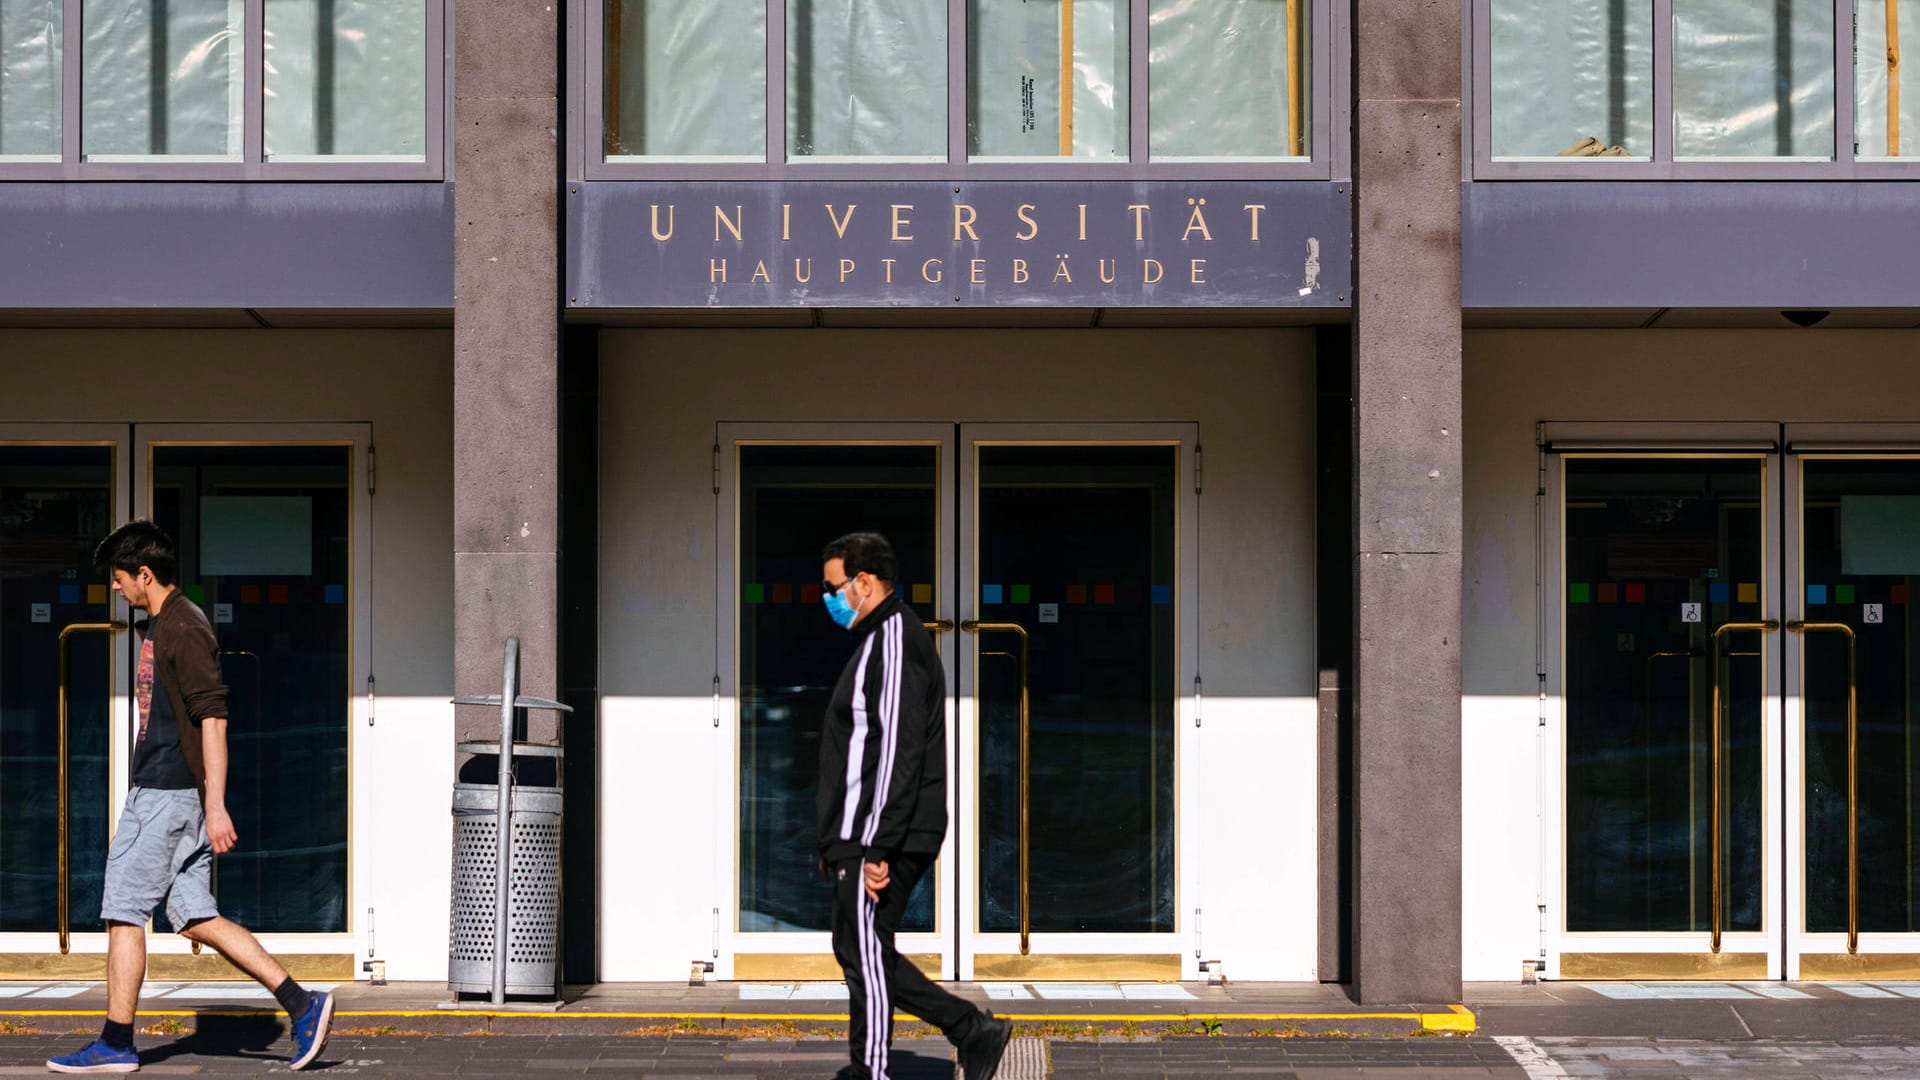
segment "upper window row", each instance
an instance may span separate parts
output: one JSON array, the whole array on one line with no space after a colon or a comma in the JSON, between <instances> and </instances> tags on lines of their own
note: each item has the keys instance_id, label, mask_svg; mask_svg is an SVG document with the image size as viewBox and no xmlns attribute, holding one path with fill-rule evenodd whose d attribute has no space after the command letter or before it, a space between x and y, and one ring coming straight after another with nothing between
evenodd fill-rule
<instances>
[{"instance_id":1,"label":"upper window row","mask_svg":"<svg viewBox=\"0 0 1920 1080\"><path fill-rule=\"evenodd\" d=\"M1920 94L1901 98L1901 33L1920 34L1920 0L1479 0L1478 8L1490 47L1490 70L1479 86L1491 106L1483 116L1482 160L1559 168L1576 159L1592 159L1632 173L1631 162L1671 165L1888 162L1920 152Z\"/></svg>"},{"instance_id":2,"label":"upper window row","mask_svg":"<svg viewBox=\"0 0 1920 1080\"><path fill-rule=\"evenodd\" d=\"M0 165L48 165L83 174L127 175L151 166L204 166L208 175L258 171L247 166L279 166L309 173L337 163L398 166L396 176L416 171L430 160L430 36L436 36L426 0L80 0L0 0Z\"/></svg>"},{"instance_id":3,"label":"upper window row","mask_svg":"<svg viewBox=\"0 0 1920 1080\"><path fill-rule=\"evenodd\" d=\"M1074 161L1079 163L1262 162L1305 161L1312 156L1308 22L1312 0L763 0L605 0L599 36L605 47L600 102L603 159L608 163L753 165Z\"/></svg>"}]
</instances>

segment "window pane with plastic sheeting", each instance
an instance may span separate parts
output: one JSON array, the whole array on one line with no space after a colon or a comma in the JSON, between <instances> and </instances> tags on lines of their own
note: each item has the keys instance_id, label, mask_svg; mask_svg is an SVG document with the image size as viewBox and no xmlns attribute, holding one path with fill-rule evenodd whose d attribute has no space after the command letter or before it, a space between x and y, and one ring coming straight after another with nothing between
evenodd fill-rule
<instances>
[{"instance_id":1,"label":"window pane with plastic sheeting","mask_svg":"<svg viewBox=\"0 0 1920 1080\"><path fill-rule=\"evenodd\" d=\"M1766 159L1830 160L1834 153L1835 114L1834 65L1834 9L1829 0L1673 0L1673 138L1675 159L1753 160Z\"/></svg>"},{"instance_id":2,"label":"window pane with plastic sheeting","mask_svg":"<svg viewBox=\"0 0 1920 1080\"><path fill-rule=\"evenodd\" d=\"M945 6L917 0L788 0L786 34L788 58L787 122L789 155L794 158L828 159L845 158L939 161L946 157Z\"/></svg>"},{"instance_id":3,"label":"window pane with plastic sheeting","mask_svg":"<svg viewBox=\"0 0 1920 1080\"><path fill-rule=\"evenodd\" d=\"M242 0L87 0L83 8L82 140L85 159L95 161L166 156L178 160L233 161L242 156L243 93Z\"/></svg>"},{"instance_id":4,"label":"window pane with plastic sheeting","mask_svg":"<svg viewBox=\"0 0 1920 1080\"><path fill-rule=\"evenodd\" d=\"M1129 157L1129 43L1127 2L1120 0L968 0L968 153L974 158L1126 161Z\"/></svg>"},{"instance_id":5,"label":"window pane with plastic sheeting","mask_svg":"<svg viewBox=\"0 0 1920 1080\"><path fill-rule=\"evenodd\" d=\"M1153 0L1150 11L1150 147L1153 160L1307 157L1310 152L1308 93L1310 0Z\"/></svg>"},{"instance_id":6,"label":"window pane with plastic sheeting","mask_svg":"<svg viewBox=\"0 0 1920 1080\"><path fill-rule=\"evenodd\" d=\"M63 15L61 0L0 0L0 158L57 160L61 152L61 114Z\"/></svg>"},{"instance_id":7,"label":"window pane with plastic sheeting","mask_svg":"<svg viewBox=\"0 0 1920 1080\"><path fill-rule=\"evenodd\" d=\"M608 159L643 158L658 161L680 160L758 162L766 156L766 7L756 0L707 0L696 4L677 0L607 0L605 26L604 152Z\"/></svg>"},{"instance_id":8,"label":"window pane with plastic sheeting","mask_svg":"<svg viewBox=\"0 0 1920 1080\"><path fill-rule=\"evenodd\" d=\"M1493 0L1491 7L1492 154L1495 159L1566 159L1649 160L1653 151L1653 0Z\"/></svg>"},{"instance_id":9,"label":"window pane with plastic sheeting","mask_svg":"<svg viewBox=\"0 0 1920 1080\"><path fill-rule=\"evenodd\" d=\"M267 0L265 7L264 132L265 152L268 160L338 159L420 161L425 159L426 117L426 10L424 0Z\"/></svg>"},{"instance_id":10,"label":"window pane with plastic sheeting","mask_svg":"<svg viewBox=\"0 0 1920 1080\"><path fill-rule=\"evenodd\" d=\"M1913 156L1920 148L1920 90L1903 87L1901 64L1908 44L1920 39L1920 0L1860 0L1855 13L1855 133L1856 157L1863 159L1887 159Z\"/></svg>"}]
</instances>

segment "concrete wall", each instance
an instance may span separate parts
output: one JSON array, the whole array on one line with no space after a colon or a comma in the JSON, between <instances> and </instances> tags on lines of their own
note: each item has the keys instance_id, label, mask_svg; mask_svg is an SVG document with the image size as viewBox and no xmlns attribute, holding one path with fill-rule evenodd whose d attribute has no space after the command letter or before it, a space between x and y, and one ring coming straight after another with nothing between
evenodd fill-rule
<instances>
[{"instance_id":1,"label":"concrete wall","mask_svg":"<svg viewBox=\"0 0 1920 1080\"><path fill-rule=\"evenodd\" d=\"M1181 928L1191 933L1191 908L1204 907L1205 950L1236 978L1312 979L1316 963L1312 403L1312 337L1307 331L635 331L607 331L602 338L602 479L601 978L610 980L677 979L712 946L716 906L730 922L734 898L710 883L731 877L733 812L714 780L731 774L734 751L711 724L711 680L716 668L716 584L725 569L717 560L711 450L717 421L906 420L1198 421L1205 450L1205 492L1199 501L1199 662L1207 680L1200 791L1181 811L1201 815L1200 897L1181 897ZM872 395L871 412L857 411L862 394Z\"/></svg>"},{"instance_id":2,"label":"concrete wall","mask_svg":"<svg viewBox=\"0 0 1920 1080\"><path fill-rule=\"evenodd\" d=\"M452 392L450 335L443 331L238 331L0 331L0 422L313 423L343 421L371 423L378 452L378 492L372 499L371 597L372 661L379 692L376 726L352 726L352 952L367 952L367 907L376 908L377 949L393 979L443 980L446 974L447 876L450 860L449 793L453 775L452 644ZM360 709L364 687L355 687L353 700Z\"/></svg>"},{"instance_id":3,"label":"concrete wall","mask_svg":"<svg viewBox=\"0 0 1920 1080\"><path fill-rule=\"evenodd\" d=\"M1911 421L1920 381L1912 356L1920 336L1911 331L1469 331L1465 343L1465 493L1463 758L1464 936L1465 979L1512 981L1522 960L1539 952L1542 802L1535 656L1537 633L1535 509L1538 462L1534 425L1543 420L1743 421Z\"/></svg>"}]
</instances>

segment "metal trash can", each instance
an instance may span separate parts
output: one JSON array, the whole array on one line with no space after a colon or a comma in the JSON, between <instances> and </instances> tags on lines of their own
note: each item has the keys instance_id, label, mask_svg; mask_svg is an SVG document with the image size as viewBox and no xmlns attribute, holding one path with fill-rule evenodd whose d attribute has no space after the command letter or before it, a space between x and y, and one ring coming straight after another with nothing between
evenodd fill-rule
<instances>
[{"instance_id":1,"label":"metal trash can","mask_svg":"<svg viewBox=\"0 0 1920 1080\"><path fill-rule=\"evenodd\" d=\"M510 801L508 936L505 994L550 998L557 992L561 891L562 789L560 785L560 747L516 743L511 754L515 776ZM497 783L455 783L453 795L453 860L449 970L449 989L456 993L491 994L496 923ZM462 743L459 751L479 755L466 775L494 773L500 748L498 743ZM531 785L518 782L521 775L537 781Z\"/></svg>"}]
</instances>

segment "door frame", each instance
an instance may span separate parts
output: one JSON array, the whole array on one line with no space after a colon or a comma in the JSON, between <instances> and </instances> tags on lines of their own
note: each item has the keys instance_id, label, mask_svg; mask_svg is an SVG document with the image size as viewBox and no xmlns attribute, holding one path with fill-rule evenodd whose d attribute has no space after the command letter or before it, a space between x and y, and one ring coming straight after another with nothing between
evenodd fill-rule
<instances>
[{"instance_id":1,"label":"door frame","mask_svg":"<svg viewBox=\"0 0 1920 1080\"><path fill-rule=\"evenodd\" d=\"M0 423L0 446L111 446L109 509L115 526L128 520L131 496L131 432L128 424L75 422ZM59 952L57 931L0 932L0 978L32 976L53 979L72 977L68 972L103 970L108 936L104 933L72 933L69 954ZM118 734L131 729L131 648L122 643L109 647L110 660L107 819L109 847L127 787L130 765L128 752ZM124 606L109 593L111 618L123 618Z\"/></svg>"},{"instance_id":2,"label":"door frame","mask_svg":"<svg viewBox=\"0 0 1920 1080\"><path fill-rule=\"evenodd\" d=\"M960 544L959 590L962 619L980 619L978 555L978 448L992 445L1175 446L1175 636L1177 652L1174 683L1175 771L1174 931L1157 934L1030 933L1031 955L1020 955L1018 934L989 934L978 930L978 858L961 858L959 890L959 978L1019 981L1059 979L1120 980L1192 980L1199 974L1194 919L1185 916L1185 905L1200 894L1199 861L1193 855L1202 834L1196 797L1201 775L1195 696L1198 684L1198 491L1184 479L1193 476L1200 435L1197 422L1150 422L962 423L959 427ZM955 698L960 710L954 745L958 761L951 790L977 791L979 715L976 687L980 637L963 636ZM978 840L977 800L968 797L963 806L969 841Z\"/></svg>"},{"instance_id":3,"label":"door frame","mask_svg":"<svg viewBox=\"0 0 1920 1080\"><path fill-rule=\"evenodd\" d=\"M1780 631L1761 635L1764 704L1762 711L1762 913L1759 931L1724 933L1720 953L1711 951L1709 930L1663 933L1573 932L1566 927L1565 616L1564 464L1568 458L1758 460L1761 465L1762 618L1781 619L1780 545L1782 456L1778 423L1549 422L1540 425L1539 565L1541 569L1537 600L1541 647L1540 822L1543 975L1549 979L1783 978L1785 916L1780 901L1784 889L1782 700Z\"/></svg>"},{"instance_id":4,"label":"door frame","mask_svg":"<svg viewBox=\"0 0 1920 1080\"><path fill-rule=\"evenodd\" d=\"M904 445L936 447L936 572L948 573L956 509L953 470L956 428L952 422L719 422L715 438L716 549L714 591L716 602L713 771L708 788L713 793L714 851L721 853L713 868L715 977L738 981L840 981L843 976L832 949L830 932L747 932L739 929L740 710L737 606L740 595L739 500L740 447L758 445L817 446ZM954 927L948 915L954 890L953 829L949 829L935 864L935 923L932 932L899 933L896 946L932 977L955 978ZM951 573L934 583L936 616L946 618L957 606ZM956 634L934 634L949 688L954 686ZM954 731L956 695L949 693L946 708L947 730ZM948 783L948 820L954 820L957 783ZM948 775L955 776L955 739L949 738Z\"/></svg>"},{"instance_id":5,"label":"door frame","mask_svg":"<svg viewBox=\"0 0 1920 1080\"><path fill-rule=\"evenodd\" d=\"M397 860L363 855L405 841L378 820L379 814L359 805L365 792L356 777L374 774L374 742L358 734L369 718L374 591L371 587L372 537L372 502L368 471L368 452L373 443L373 426L367 422L280 423L134 423L131 430L133 466L131 493L134 518L151 516L153 448L168 446L345 446L349 448L350 535L348 717L348 800L346 929L336 933L255 933L261 942L298 978L352 982L355 977L355 954L367 950L371 928L360 915L359 897L370 894L372 881L362 879L374 865L397 865ZM149 958L193 955L191 944L176 934L148 934Z\"/></svg>"},{"instance_id":6,"label":"door frame","mask_svg":"<svg viewBox=\"0 0 1920 1080\"><path fill-rule=\"evenodd\" d=\"M1801 634L1786 643L1783 666L1786 743L1786 884L1786 979L1912 979L1920 976L1920 933L1859 933L1857 955L1848 953L1845 933L1812 933L1805 929L1806 840L1805 829L1805 650ZM1784 519L1787 619L1808 619L1803 559L1805 516L1804 463L1809 460L1881 459L1920 462L1920 424L1864 423L1789 424L1785 426L1785 512L1792 516Z\"/></svg>"}]
</instances>

